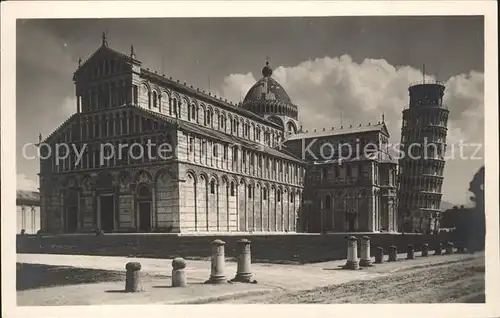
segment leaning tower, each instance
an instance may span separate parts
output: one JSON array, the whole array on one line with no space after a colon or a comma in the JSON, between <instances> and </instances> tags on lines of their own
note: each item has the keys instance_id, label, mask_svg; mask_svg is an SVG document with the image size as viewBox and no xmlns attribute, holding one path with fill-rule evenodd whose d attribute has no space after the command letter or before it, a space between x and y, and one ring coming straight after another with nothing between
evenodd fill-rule
<instances>
[{"instance_id":1,"label":"leaning tower","mask_svg":"<svg viewBox=\"0 0 500 318\"><path fill-rule=\"evenodd\" d=\"M443 175L445 162L444 157L446 149L447 123L449 111L443 103L443 98L445 87L439 83L424 83L409 86L409 107L403 110L403 116L401 134L401 155L399 161L399 207L400 231L409 232L428 232L439 229L440 205L442 194Z\"/></svg>"}]
</instances>

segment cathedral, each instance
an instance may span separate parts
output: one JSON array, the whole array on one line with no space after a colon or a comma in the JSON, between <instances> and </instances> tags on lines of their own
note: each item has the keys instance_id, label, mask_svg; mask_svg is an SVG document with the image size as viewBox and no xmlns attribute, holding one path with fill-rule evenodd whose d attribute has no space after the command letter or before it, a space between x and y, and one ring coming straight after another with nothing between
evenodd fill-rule
<instances>
[{"instance_id":1,"label":"cathedral","mask_svg":"<svg viewBox=\"0 0 500 318\"><path fill-rule=\"evenodd\" d=\"M42 231L50 233L69 233L101 230L105 232L161 232L181 233L204 232L361 232L394 231L397 227L395 208L395 178L396 164L385 149L389 136L384 122L357 127L342 127L320 132L304 132L299 124L298 109L281 85L272 76L273 71L267 62L262 71L262 76L247 93L243 101L237 104L143 67L132 46L129 54L120 53L110 48L103 34L102 45L85 61L80 61L73 77L76 90L76 112L40 143L40 202ZM340 157L336 154L322 159L314 155L323 143L372 143L379 145L370 154L355 153L349 158ZM308 148L308 155L303 155L302 145L313 140L316 144Z\"/></svg>"}]
</instances>

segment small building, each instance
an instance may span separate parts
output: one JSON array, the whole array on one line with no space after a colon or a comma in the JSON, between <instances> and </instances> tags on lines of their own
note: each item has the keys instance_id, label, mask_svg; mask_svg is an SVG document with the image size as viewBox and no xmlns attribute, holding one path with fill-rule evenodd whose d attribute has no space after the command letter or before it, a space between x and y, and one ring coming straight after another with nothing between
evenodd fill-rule
<instances>
[{"instance_id":1,"label":"small building","mask_svg":"<svg viewBox=\"0 0 500 318\"><path fill-rule=\"evenodd\" d=\"M17 226L16 230L18 234L24 229L26 234L36 234L40 227L40 196L39 192L35 191L17 190L16 195L16 206Z\"/></svg>"},{"instance_id":2,"label":"small building","mask_svg":"<svg viewBox=\"0 0 500 318\"><path fill-rule=\"evenodd\" d=\"M397 163L389 152L389 133L384 121L373 124L335 128L318 132L299 132L288 137L284 142L287 149L307 162L304 184L304 205L303 212L300 218L300 225L305 232L396 232L398 227L397 211L396 182Z\"/></svg>"}]
</instances>

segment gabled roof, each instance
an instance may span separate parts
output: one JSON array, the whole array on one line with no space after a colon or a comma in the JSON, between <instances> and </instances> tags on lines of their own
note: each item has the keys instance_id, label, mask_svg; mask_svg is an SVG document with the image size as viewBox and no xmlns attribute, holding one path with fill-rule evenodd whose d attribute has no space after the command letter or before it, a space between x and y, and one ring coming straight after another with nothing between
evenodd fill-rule
<instances>
[{"instance_id":1,"label":"gabled roof","mask_svg":"<svg viewBox=\"0 0 500 318\"><path fill-rule=\"evenodd\" d=\"M236 136L228 134L202 126L185 121L176 119L144 108L134 107L136 109L142 111L155 117L171 123L175 123L179 129L203 136L207 136L211 138L216 139L229 144L237 144L250 149L261 152L264 152L270 155L299 163L304 163L302 160L292 155L280 150Z\"/></svg>"},{"instance_id":2,"label":"gabled roof","mask_svg":"<svg viewBox=\"0 0 500 318\"><path fill-rule=\"evenodd\" d=\"M42 143L46 143L55 136L62 130L68 126L72 121L73 119L77 117L78 113L74 113L69 117L61 124L51 133L45 139L40 142Z\"/></svg>"},{"instance_id":3,"label":"gabled roof","mask_svg":"<svg viewBox=\"0 0 500 318\"><path fill-rule=\"evenodd\" d=\"M333 136L338 136L378 131L384 134L389 138L389 133L386 126L384 122L373 125L361 126L336 129L322 131L316 132L300 132L296 134L291 135L285 140L287 141L303 139L315 138Z\"/></svg>"},{"instance_id":4,"label":"gabled roof","mask_svg":"<svg viewBox=\"0 0 500 318\"><path fill-rule=\"evenodd\" d=\"M109 54L115 56L116 58L135 63L140 65L141 63L140 61L130 56L110 48L106 43L104 43L93 53L84 61L83 61L75 72L74 75L75 76L83 69L88 65L91 64L92 60L99 57L101 55Z\"/></svg>"}]
</instances>

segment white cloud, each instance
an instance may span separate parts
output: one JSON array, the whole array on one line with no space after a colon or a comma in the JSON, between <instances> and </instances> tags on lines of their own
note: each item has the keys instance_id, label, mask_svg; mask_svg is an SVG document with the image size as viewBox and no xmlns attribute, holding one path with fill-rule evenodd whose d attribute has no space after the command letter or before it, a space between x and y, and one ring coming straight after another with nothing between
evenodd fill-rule
<instances>
[{"instance_id":1,"label":"white cloud","mask_svg":"<svg viewBox=\"0 0 500 318\"><path fill-rule=\"evenodd\" d=\"M18 190L38 191L39 183L30 179L24 174L20 173L18 173L16 183L17 181L16 188Z\"/></svg>"},{"instance_id":2,"label":"white cloud","mask_svg":"<svg viewBox=\"0 0 500 318\"><path fill-rule=\"evenodd\" d=\"M355 63L347 54L337 58L326 57L304 62L292 67L278 67L272 75L287 91L293 102L299 106L299 118L305 129L340 127L340 117L342 116L344 126L379 122L383 113L394 143L400 140L400 125L403 108L408 105L408 89L409 85L422 79L422 72L409 66L393 66L382 59L365 59L361 64ZM445 102L450 110L449 134L448 139L453 142L459 139L483 139L484 99L483 95L484 75L473 71L468 74L461 74L453 77L446 81ZM224 96L237 102L240 96L244 96L256 80L252 73L245 74L232 74L226 77L220 90ZM426 75L429 81L433 80L433 75Z\"/></svg>"},{"instance_id":3,"label":"white cloud","mask_svg":"<svg viewBox=\"0 0 500 318\"><path fill-rule=\"evenodd\" d=\"M374 123L380 121L383 113L391 136L391 143L400 142L400 135L402 111L408 104L408 85L422 80L422 71L409 66L394 66L382 59L366 59L360 63L354 63L348 54L337 58L327 57L306 61L291 67L276 67L272 76L285 88L292 100L299 108L299 119L303 125L304 130L309 130L335 127L340 128L341 117L344 126ZM484 143L484 74L472 71L468 74L460 74L452 77L445 81L446 87L444 101L450 110L447 143L457 143L461 140L466 143ZM244 96L250 87L255 83L256 79L252 73L245 74L231 74L224 79L223 85L219 90L225 97L239 102L239 96ZM468 183L477 169L477 162L466 172L462 170L462 174L467 174L459 183ZM453 166L459 169L467 166L467 162L455 162ZM444 178L455 173L447 169ZM432 81L434 76L426 74L426 80Z\"/></svg>"}]
</instances>

